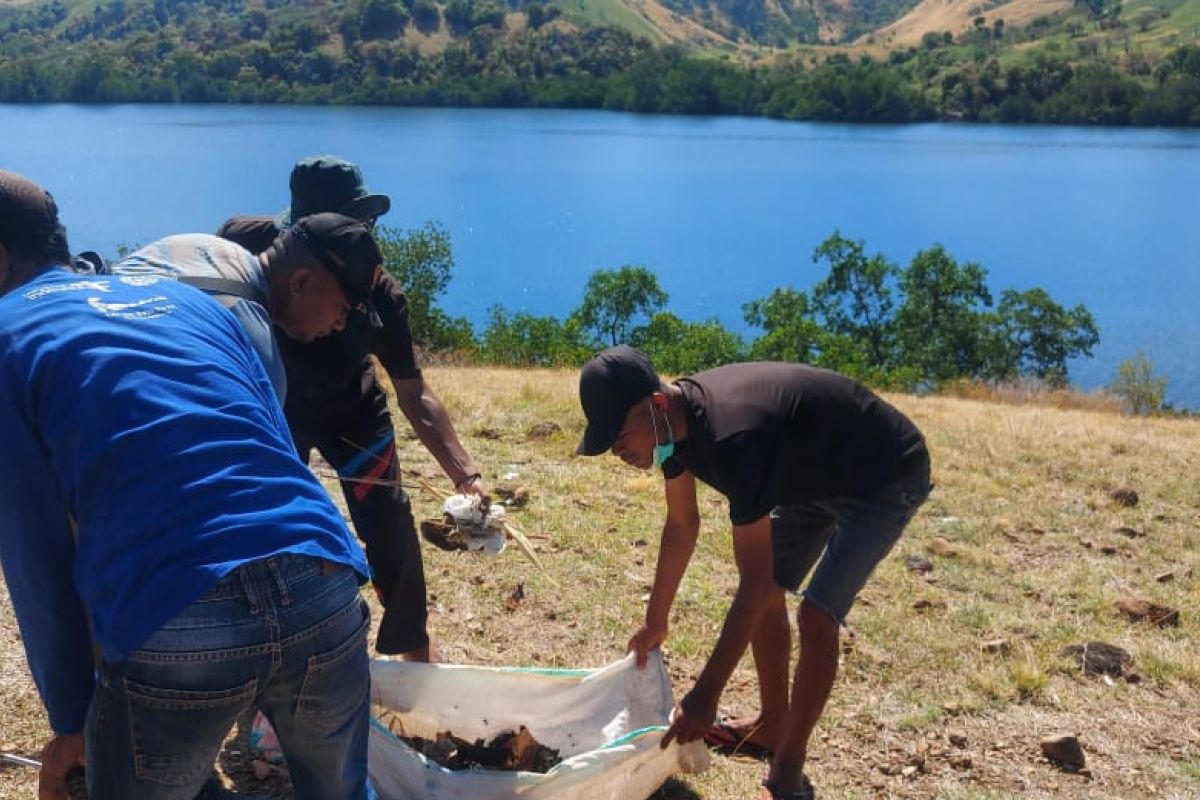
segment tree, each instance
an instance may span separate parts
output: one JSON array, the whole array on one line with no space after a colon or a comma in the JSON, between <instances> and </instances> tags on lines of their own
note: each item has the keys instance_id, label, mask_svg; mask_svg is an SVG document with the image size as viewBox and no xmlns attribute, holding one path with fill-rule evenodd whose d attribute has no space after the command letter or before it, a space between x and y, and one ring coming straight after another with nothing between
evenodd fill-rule
<instances>
[{"instance_id":1,"label":"tree","mask_svg":"<svg viewBox=\"0 0 1200 800\"><path fill-rule=\"evenodd\" d=\"M740 337L725 328L715 318L698 323L685 322L670 312L659 312L653 316L648 325L636 331L632 344L645 352L661 372L677 374L693 373L714 367L739 361L744 354L744 344Z\"/></svg>"},{"instance_id":2,"label":"tree","mask_svg":"<svg viewBox=\"0 0 1200 800\"><path fill-rule=\"evenodd\" d=\"M1139 351L1133 358L1124 360L1118 366L1117 377L1108 389L1114 394L1121 398L1127 412L1136 415L1150 415L1163 410L1167 383L1167 378L1154 375L1154 365L1145 353Z\"/></svg>"},{"instance_id":3,"label":"tree","mask_svg":"<svg viewBox=\"0 0 1200 800\"><path fill-rule=\"evenodd\" d=\"M563 322L556 318L535 316L525 312L510 313L500 305L489 309L489 322L483 334L480 355L485 362L504 366L521 367L547 367L578 366L586 360L592 351L577 323L571 320Z\"/></svg>"},{"instance_id":4,"label":"tree","mask_svg":"<svg viewBox=\"0 0 1200 800\"><path fill-rule=\"evenodd\" d=\"M591 332L595 340L604 347L631 341L635 323L639 318L648 319L667 304L668 296L661 288L655 275L646 267L639 265L626 265L616 270L598 270L591 275L585 288L582 303L572 316L583 329Z\"/></svg>"},{"instance_id":5,"label":"tree","mask_svg":"<svg viewBox=\"0 0 1200 800\"><path fill-rule=\"evenodd\" d=\"M836 232L814 250L813 262L826 261L829 265L829 274L812 288L812 307L824 321L826 329L833 334L844 336L863 350L866 363L882 369L894 361L895 320L893 310L892 288L899 269L880 254L866 258L863 241L850 241Z\"/></svg>"},{"instance_id":6,"label":"tree","mask_svg":"<svg viewBox=\"0 0 1200 800\"><path fill-rule=\"evenodd\" d=\"M999 343L998 352L1002 354L1002 360L995 368L993 377L1009 377L1009 371L1034 376L1054 386L1065 385L1067 377L1067 360L1091 355L1091 351L1100 339L1092 314L1082 305L1069 310L1055 302L1044 289L1035 288L1024 292L1004 290L997 308Z\"/></svg>"},{"instance_id":7,"label":"tree","mask_svg":"<svg viewBox=\"0 0 1200 800\"><path fill-rule=\"evenodd\" d=\"M929 249L918 253L900 276L899 284L905 298L896 313L896 327L901 363L916 370L923 382L934 385L953 378L979 378L985 376L992 348L990 319L985 315L993 300L986 284L986 272L979 264L969 263L959 265L940 244Z\"/></svg>"},{"instance_id":8,"label":"tree","mask_svg":"<svg viewBox=\"0 0 1200 800\"><path fill-rule=\"evenodd\" d=\"M410 326L415 340L422 345L436 349L471 349L474 339L469 323L460 318L451 318L435 305L435 301L445 292L450 280L454 262L449 233L439 224L428 220L421 228L406 232L391 227L379 227L374 232L384 260L384 268L404 287L407 297Z\"/></svg>"},{"instance_id":9,"label":"tree","mask_svg":"<svg viewBox=\"0 0 1200 800\"><path fill-rule=\"evenodd\" d=\"M751 301L743 306L743 316L748 325L764 330L763 335L753 341L749 349L749 357L755 360L771 360L804 363L813 363L821 350L821 345L826 333L814 316L807 293L788 288L775 289L765 298Z\"/></svg>"}]
</instances>

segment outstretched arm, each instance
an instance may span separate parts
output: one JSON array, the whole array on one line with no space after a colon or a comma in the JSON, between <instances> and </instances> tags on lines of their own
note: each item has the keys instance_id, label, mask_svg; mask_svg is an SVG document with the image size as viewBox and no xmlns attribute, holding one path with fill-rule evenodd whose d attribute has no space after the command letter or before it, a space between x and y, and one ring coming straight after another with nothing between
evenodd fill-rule
<instances>
[{"instance_id":1,"label":"outstretched arm","mask_svg":"<svg viewBox=\"0 0 1200 800\"><path fill-rule=\"evenodd\" d=\"M487 494L480 473L473 460L462 445L445 408L430 386L420 377L393 380L399 407L423 444L435 458L458 491L478 495L486 504L490 499Z\"/></svg>"},{"instance_id":2,"label":"outstretched arm","mask_svg":"<svg viewBox=\"0 0 1200 800\"><path fill-rule=\"evenodd\" d=\"M735 525L733 531L741 576L734 599L728 611L716 645L691 691L681 700L673 722L663 740L664 748L673 738L684 744L702 737L712 726L722 691L750 643L764 608L775 590L772 576L753 567L771 563L770 552L771 545L769 516L747 525Z\"/></svg>"},{"instance_id":3,"label":"outstretched arm","mask_svg":"<svg viewBox=\"0 0 1200 800\"><path fill-rule=\"evenodd\" d=\"M638 668L644 668L649 651L661 645L668 633L670 611L680 583L692 556L699 533L699 517L694 476L688 471L675 478L665 481L667 515L664 523L654 581L646 614L645 623L629 641L628 649L636 654Z\"/></svg>"}]
</instances>

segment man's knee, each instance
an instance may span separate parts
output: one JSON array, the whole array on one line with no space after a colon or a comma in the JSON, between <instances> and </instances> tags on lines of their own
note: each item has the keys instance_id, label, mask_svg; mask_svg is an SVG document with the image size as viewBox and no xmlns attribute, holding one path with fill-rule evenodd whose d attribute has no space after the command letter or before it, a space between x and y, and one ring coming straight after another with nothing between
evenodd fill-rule
<instances>
[{"instance_id":1,"label":"man's knee","mask_svg":"<svg viewBox=\"0 0 1200 800\"><path fill-rule=\"evenodd\" d=\"M806 598L801 601L798 612L798 623L801 635L802 643L809 642L814 644L837 640L839 636L840 624L836 617L828 610Z\"/></svg>"}]
</instances>

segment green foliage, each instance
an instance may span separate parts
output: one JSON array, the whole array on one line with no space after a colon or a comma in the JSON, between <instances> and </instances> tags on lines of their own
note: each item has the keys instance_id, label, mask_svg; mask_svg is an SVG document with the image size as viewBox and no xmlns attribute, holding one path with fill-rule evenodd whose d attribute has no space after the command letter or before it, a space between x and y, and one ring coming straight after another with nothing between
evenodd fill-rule
<instances>
[{"instance_id":1,"label":"green foliage","mask_svg":"<svg viewBox=\"0 0 1200 800\"><path fill-rule=\"evenodd\" d=\"M924 380L935 385L950 379L963 377L986 378L992 343L986 310L993 302L986 281L986 270L974 263L959 264L940 244L929 249L919 252L900 276L899 285L904 297L897 310L895 321L897 341L900 352L899 362L914 367Z\"/></svg>"},{"instance_id":2,"label":"green foliage","mask_svg":"<svg viewBox=\"0 0 1200 800\"><path fill-rule=\"evenodd\" d=\"M821 345L827 337L825 331L814 317L807 293L789 288L774 289L766 298L751 301L743 306L743 317L750 326L763 330L763 334L751 343L749 353L750 359L810 363L815 363L819 355L825 348Z\"/></svg>"},{"instance_id":3,"label":"green foliage","mask_svg":"<svg viewBox=\"0 0 1200 800\"><path fill-rule=\"evenodd\" d=\"M466 320L449 316L434 304L445 291L450 280L454 262L449 233L439 224L431 221L419 228L407 231L381 226L374 231L384 260L384 267L404 287L408 301L410 327L416 342L431 349L458 350L470 349L474 344L473 330Z\"/></svg>"},{"instance_id":4,"label":"green foliage","mask_svg":"<svg viewBox=\"0 0 1200 800\"><path fill-rule=\"evenodd\" d=\"M1154 374L1154 365L1145 353L1139 352L1132 358L1124 360L1118 365L1117 377L1108 389L1121 399L1127 412L1136 415L1150 415L1164 410L1167 379Z\"/></svg>"},{"instance_id":5,"label":"green foliage","mask_svg":"<svg viewBox=\"0 0 1200 800\"><path fill-rule=\"evenodd\" d=\"M565 323L553 317L538 317L522 311L512 314L499 305L489 310L489 322L483 334L479 355L487 363L504 366L523 367L544 367L579 366L594 352L577 323L569 318Z\"/></svg>"},{"instance_id":6,"label":"green foliage","mask_svg":"<svg viewBox=\"0 0 1200 800\"><path fill-rule=\"evenodd\" d=\"M573 16L582 27L547 25L561 7L536 2L523 6L528 26L505 31L506 8L522 5L491 0L449 0L443 8L451 39L441 52L423 52L403 40L409 24L426 36L440 30L443 14L435 0L339 0L315 6L272 0L263 8L246 9L241 1L154 0L146 4L107 0L80 14L55 1L17 9L0 8L0 102L216 102L592 108L669 113L763 115L791 119L867 122L897 122L940 119L1118 125L1200 125L1200 76L1194 43L1166 52L1161 27L1144 15L1156 46L1146 52L1095 44L1101 37L1079 38L1079 47L1042 46L1000 51L1036 34L1037 26L1009 32L998 18L965 33L955 42L949 34L927 36L920 47L893 51L885 62L834 55L815 65L782 55L768 66L746 64L679 46L660 47L621 28L599 26ZM752 28L754 37L773 42L810 30L812 7L792 0L765 4L734 0L734 14L747 16L725 33L736 38ZM724 0L676 0L675 5L721 29ZM861 21L904 0L855 8ZM1090 26L1116 30L1125 24L1108 11ZM1083 31L1083 14L1075 14L1071 23Z\"/></svg>"},{"instance_id":7,"label":"green foliage","mask_svg":"<svg viewBox=\"0 0 1200 800\"><path fill-rule=\"evenodd\" d=\"M892 293L898 269L880 254L867 258L862 243L849 240L836 233L816 248L813 257L814 262L826 261L829 266L828 275L814 286L812 292L812 306L829 333L846 338L850 344L862 352L867 365L882 369L889 367L893 354L895 337Z\"/></svg>"},{"instance_id":8,"label":"green foliage","mask_svg":"<svg viewBox=\"0 0 1200 800\"><path fill-rule=\"evenodd\" d=\"M660 371L671 374L693 373L721 365L740 361L744 357L745 347L740 337L726 329L715 319L694 323L685 322L670 312L659 312L653 316L648 325L636 331L632 344L645 352Z\"/></svg>"},{"instance_id":9,"label":"green foliage","mask_svg":"<svg viewBox=\"0 0 1200 800\"><path fill-rule=\"evenodd\" d=\"M1064 385L1067 377L1067 361L1072 358L1090 356L1092 348L1099 342L1099 334L1092 315L1081 305L1069 310L1053 301L1045 289L1035 288L1024 292L1009 289L1003 292L997 310L997 328L1000 359L993 372L995 377L1009 377L995 373L1010 370L1015 374L1031 375L1052 386Z\"/></svg>"},{"instance_id":10,"label":"green foliage","mask_svg":"<svg viewBox=\"0 0 1200 800\"><path fill-rule=\"evenodd\" d=\"M581 305L571 316L582 329L590 333L598 346L605 347L632 341L635 324L640 320L647 320L666 305L669 297L661 288L655 275L644 266L627 265L615 270L598 270L591 275L585 288Z\"/></svg>"}]
</instances>

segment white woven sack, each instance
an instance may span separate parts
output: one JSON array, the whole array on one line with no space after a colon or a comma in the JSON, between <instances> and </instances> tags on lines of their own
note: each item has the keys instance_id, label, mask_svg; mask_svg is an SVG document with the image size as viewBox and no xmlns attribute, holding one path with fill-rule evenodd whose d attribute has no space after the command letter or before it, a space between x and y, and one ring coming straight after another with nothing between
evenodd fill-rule
<instances>
[{"instance_id":1,"label":"white woven sack","mask_svg":"<svg viewBox=\"0 0 1200 800\"><path fill-rule=\"evenodd\" d=\"M501 732L526 726L538 742L559 751L564 760L547 773L476 770L450 771L427 759L373 718L370 731L369 770L380 800L477 800L570 798L574 800L644 800L675 772L699 773L709 766L708 752L699 741L682 747L673 742L666 750L659 747L673 705L670 684L659 653L653 652L644 671L637 669L632 655L599 670L564 670L433 665L391 661L372 661L373 703L394 712L403 725L403 735L431 738L443 730L470 741L479 738L489 741Z\"/></svg>"}]
</instances>

